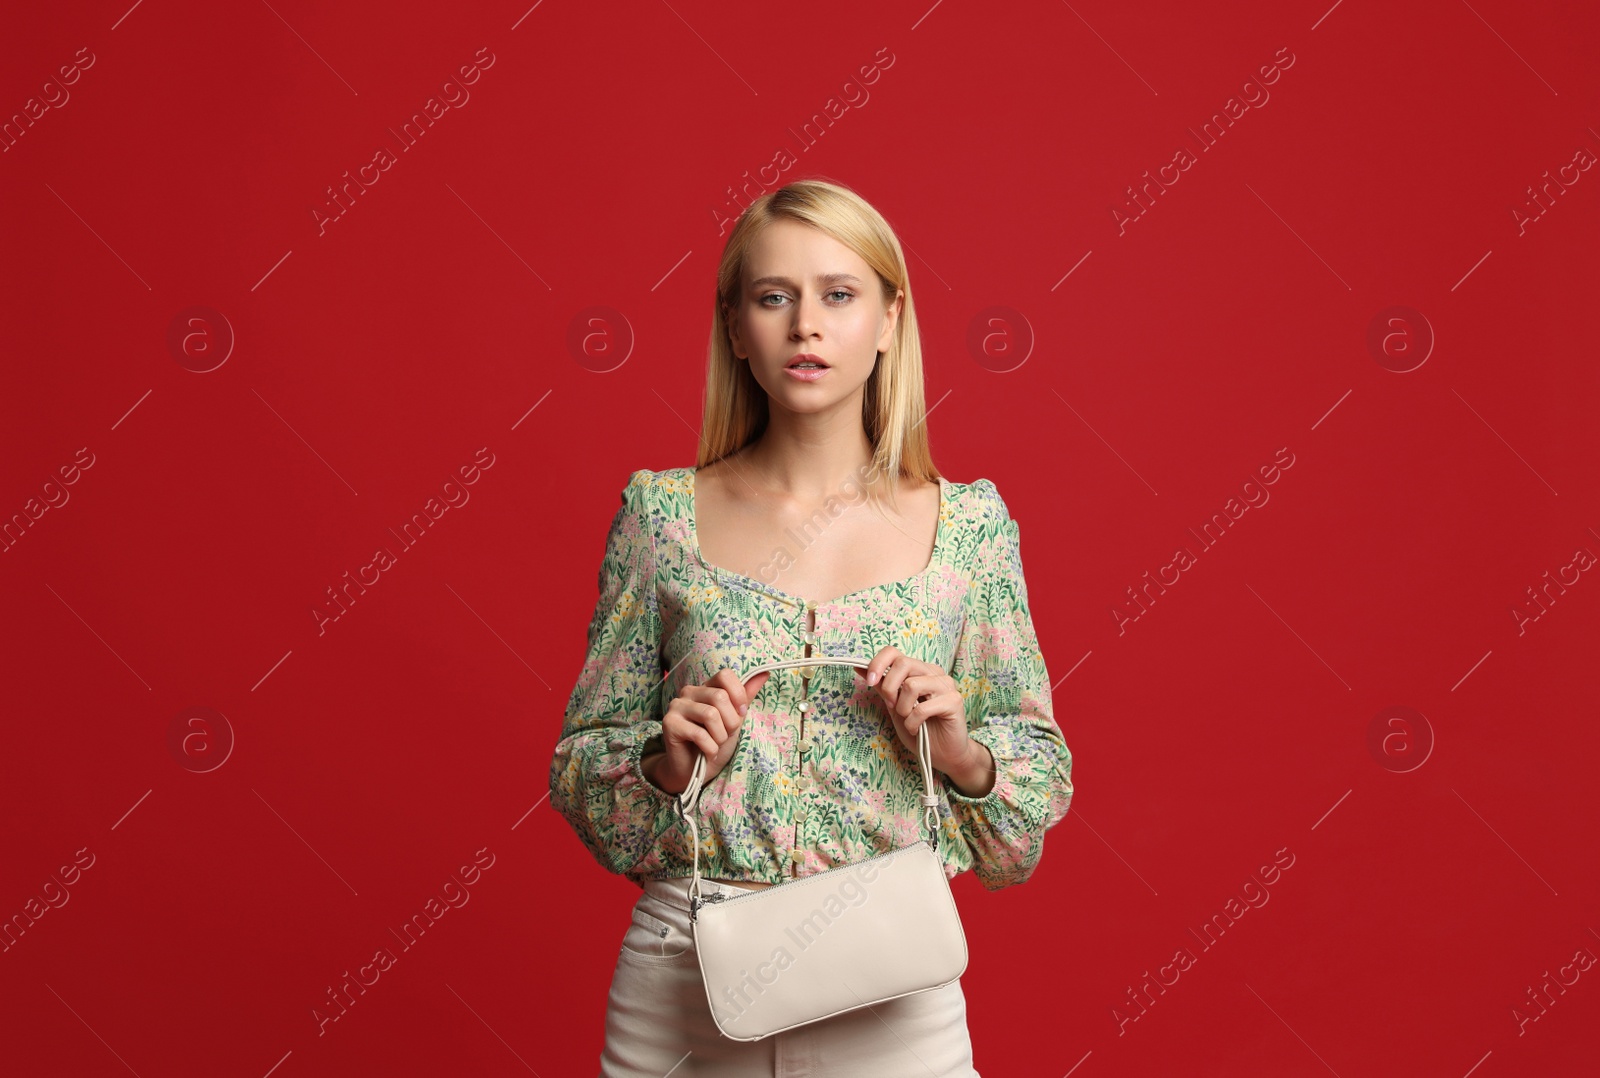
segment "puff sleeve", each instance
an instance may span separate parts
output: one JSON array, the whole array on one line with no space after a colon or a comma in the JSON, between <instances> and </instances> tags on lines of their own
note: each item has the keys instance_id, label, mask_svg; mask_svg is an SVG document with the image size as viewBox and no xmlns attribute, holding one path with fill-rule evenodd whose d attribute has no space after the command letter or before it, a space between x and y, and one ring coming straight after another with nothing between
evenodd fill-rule
<instances>
[{"instance_id":1,"label":"puff sleeve","mask_svg":"<svg viewBox=\"0 0 1600 1078\"><path fill-rule=\"evenodd\" d=\"M675 797L649 782L640 768L642 754L658 747L662 728L660 643L662 630L656 590L655 529L649 498L650 471L635 471L621 494L622 503L611 523L598 576L599 596L587 632L587 652L577 681L569 698L550 768L551 805L566 818L595 859L610 872L623 874L654 848L658 835L675 824Z\"/></svg>"},{"instance_id":2,"label":"puff sleeve","mask_svg":"<svg viewBox=\"0 0 1600 1078\"><path fill-rule=\"evenodd\" d=\"M1046 831L1066 815L1072 795L1071 755L1052 713L1051 685L1032 621L1020 555L1019 530L991 480L979 479L973 485L983 503L966 619L951 672L963 697L970 736L990 750L997 770L992 791L981 797L969 797L947 783L946 792L960 832L974 854L974 872L987 891L1026 881L1040 861Z\"/></svg>"}]
</instances>

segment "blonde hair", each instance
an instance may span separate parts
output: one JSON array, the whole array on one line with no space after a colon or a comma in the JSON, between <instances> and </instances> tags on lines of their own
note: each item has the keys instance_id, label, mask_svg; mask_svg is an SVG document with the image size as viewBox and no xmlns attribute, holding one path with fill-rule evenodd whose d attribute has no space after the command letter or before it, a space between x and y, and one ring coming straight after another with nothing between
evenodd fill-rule
<instances>
[{"instance_id":1,"label":"blonde hair","mask_svg":"<svg viewBox=\"0 0 1600 1078\"><path fill-rule=\"evenodd\" d=\"M822 179L798 180L759 197L741 214L726 244L718 270L697 465L703 467L743 448L763 435L769 419L769 400L747 365L734 356L723 306L739 307L746 260L751 244L763 228L777 220L792 220L816 228L857 253L879 277L886 308L898 291L904 296L889 348L880 354L865 387L862 411L863 430L873 448L873 458L863 484L868 497L895 503L894 485L880 482L889 475L934 482L940 474L932 460L925 422L926 411L920 338L906 263L897 237L881 214L851 189Z\"/></svg>"}]
</instances>

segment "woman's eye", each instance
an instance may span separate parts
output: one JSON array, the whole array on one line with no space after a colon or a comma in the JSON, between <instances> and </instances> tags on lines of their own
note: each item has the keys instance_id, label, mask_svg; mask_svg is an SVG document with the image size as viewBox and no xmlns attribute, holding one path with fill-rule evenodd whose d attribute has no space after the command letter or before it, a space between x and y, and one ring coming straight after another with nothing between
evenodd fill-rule
<instances>
[{"instance_id":1,"label":"woman's eye","mask_svg":"<svg viewBox=\"0 0 1600 1078\"><path fill-rule=\"evenodd\" d=\"M842 297L834 301L836 305L843 304L853 298L854 294L847 289L836 289L823 294L828 297ZM766 302L769 300L785 301L788 297L780 293L771 293L761 296L758 304L772 307L780 305Z\"/></svg>"}]
</instances>

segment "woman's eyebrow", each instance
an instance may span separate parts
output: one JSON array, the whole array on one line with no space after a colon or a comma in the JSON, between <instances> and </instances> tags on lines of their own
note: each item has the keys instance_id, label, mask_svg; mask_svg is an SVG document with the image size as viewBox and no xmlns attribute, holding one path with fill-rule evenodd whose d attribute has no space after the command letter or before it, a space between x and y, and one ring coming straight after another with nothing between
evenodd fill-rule
<instances>
[{"instance_id":1,"label":"woman's eyebrow","mask_svg":"<svg viewBox=\"0 0 1600 1078\"><path fill-rule=\"evenodd\" d=\"M817 276L816 280L819 285L823 285L839 283L850 283L858 286L862 283L859 278L847 273L831 273ZM787 277L770 275L757 278L750 283L752 288L772 284L793 287L795 282Z\"/></svg>"}]
</instances>

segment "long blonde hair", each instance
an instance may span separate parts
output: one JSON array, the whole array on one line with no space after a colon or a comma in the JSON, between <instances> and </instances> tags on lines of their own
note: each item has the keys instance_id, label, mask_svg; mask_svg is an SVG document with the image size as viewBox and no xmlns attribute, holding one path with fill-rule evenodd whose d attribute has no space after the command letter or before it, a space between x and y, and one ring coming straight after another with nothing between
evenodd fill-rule
<instances>
[{"instance_id":1,"label":"long blonde hair","mask_svg":"<svg viewBox=\"0 0 1600 1078\"><path fill-rule=\"evenodd\" d=\"M865 387L862 411L863 430L874 452L864 487L868 496L893 505L895 484L881 482L890 475L930 482L940 477L929 448L920 337L906 264L898 238L880 213L852 190L827 180L798 180L759 197L741 214L726 244L718 270L697 465L704 466L740 450L764 434L769 418L769 400L747 366L733 355L723 306L739 307L747 252L758 233L773 221L790 219L816 228L857 253L880 277L885 307L899 290L904 297L889 349L880 354Z\"/></svg>"}]
</instances>

